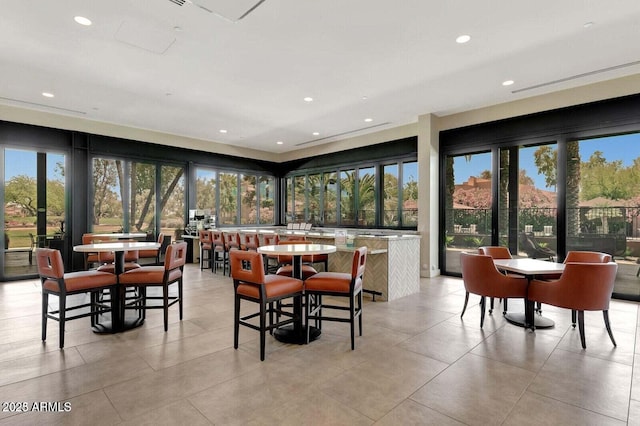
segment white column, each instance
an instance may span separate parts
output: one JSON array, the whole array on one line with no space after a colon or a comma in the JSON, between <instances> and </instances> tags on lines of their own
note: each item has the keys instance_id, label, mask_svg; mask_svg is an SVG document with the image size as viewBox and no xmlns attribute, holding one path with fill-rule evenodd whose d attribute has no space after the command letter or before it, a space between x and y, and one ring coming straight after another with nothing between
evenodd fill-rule
<instances>
[{"instance_id":1,"label":"white column","mask_svg":"<svg viewBox=\"0 0 640 426\"><path fill-rule=\"evenodd\" d=\"M439 152L438 118L432 114L425 114L418 117L418 167L419 171L418 202L419 215L417 229L422 237L420 255L420 276L425 277L432 277L440 274L440 268L438 262L438 220Z\"/></svg>"}]
</instances>

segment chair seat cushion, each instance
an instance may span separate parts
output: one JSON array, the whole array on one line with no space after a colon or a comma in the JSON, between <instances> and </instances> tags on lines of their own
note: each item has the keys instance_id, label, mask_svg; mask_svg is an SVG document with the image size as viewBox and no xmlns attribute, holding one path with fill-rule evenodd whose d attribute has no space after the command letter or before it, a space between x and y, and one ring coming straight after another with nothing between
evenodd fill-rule
<instances>
[{"instance_id":1,"label":"chair seat cushion","mask_svg":"<svg viewBox=\"0 0 640 426\"><path fill-rule=\"evenodd\" d=\"M301 293L303 289L303 281L294 278L278 275L265 275L264 289L265 288L266 297L270 299L271 298L282 297L291 294ZM255 285L240 283L237 288L237 294L254 299L258 300L260 297L259 287Z\"/></svg>"},{"instance_id":2,"label":"chair seat cushion","mask_svg":"<svg viewBox=\"0 0 640 426\"><path fill-rule=\"evenodd\" d=\"M349 293L352 278L350 273L330 272L320 272L305 280L305 291L319 291L326 292ZM362 285L361 280L356 280L356 288Z\"/></svg>"},{"instance_id":3,"label":"chair seat cushion","mask_svg":"<svg viewBox=\"0 0 640 426\"><path fill-rule=\"evenodd\" d=\"M117 284L117 277L113 274L105 272L93 271L81 271L64 274L64 280L67 293L68 292L72 292L104 287ZM48 279L45 280L43 285L46 290L54 292L59 292L60 290L56 280Z\"/></svg>"},{"instance_id":4,"label":"chair seat cushion","mask_svg":"<svg viewBox=\"0 0 640 426\"><path fill-rule=\"evenodd\" d=\"M202 243L201 245L201 249L204 250L211 250L212 248L212 244L210 243Z\"/></svg>"},{"instance_id":5,"label":"chair seat cushion","mask_svg":"<svg viewBox=\"0 0 640 426\"><path fill-rule=\"evenodd\" d=\"M127 285L135 284L142 285L162 285L165 271L165 267L161 265L162 266L145 266L128 271L122 274L120 274L119 279L120 284ZM167 281L169 283L177 280L182 276L182 272L179 268L171 270Z\"/></svg>"},{"instance_id":6,"label":"chair seat cushion","mask_svg":"<svg viewBox=\"0 0 640 426\"><path fill-rule=\"evenodd\" d=\"M286 276L291 277L293 274L293 265L284 265L277 270L276 275ZM308 265L302 265L302 276L304 280L318 273L314 268Z\"/></svg>"},{"instance_id":7,"label":"chair seat cushion","mask_svg":"<svg viewBox=\"0 0 640 426\"><path fill-rule=\"evenodd\" d=\"M97 271L103 272L107 272L113 274L115 273L115 264L112 263L110 264L101 265L101 266L97 268ZM129 262L125 263L124 268L125 272L134 269L142 267L137 263L132 262Z\"/></svg>"}]
</instances>

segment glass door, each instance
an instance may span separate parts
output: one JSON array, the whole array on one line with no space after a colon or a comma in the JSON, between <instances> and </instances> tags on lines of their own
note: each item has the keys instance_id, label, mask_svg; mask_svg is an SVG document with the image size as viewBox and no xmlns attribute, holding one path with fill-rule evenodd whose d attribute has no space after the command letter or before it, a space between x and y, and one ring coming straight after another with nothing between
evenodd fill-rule
<instances>
[{"instance_id":1,"label":"glass door","mask_svg":"<svg viewBox=\"0 0 640 426\"><path fill-rule=\"evenodd\" d=\"M65 154L40 152L31 150L11 149L3 149L4 187L4 250L2 258L2 279L13 279L37 275L35 252L36 247L49 247L61 250L66 261L65 229L66 201L65 190Z\"/></svg>"},{"instance_id":2,"label":"glass door","mask_svg":"<svg viewBox=\"0 0 640 426\"><path fill-rule=\"evenodd\" d=\"M491 244L492 193L492 156L490 151L447 157L445 171L445 253L444 269L446 273L461 273L459 257L461 251L476 251L479 246Z\"/></svg>"}]
</instances>

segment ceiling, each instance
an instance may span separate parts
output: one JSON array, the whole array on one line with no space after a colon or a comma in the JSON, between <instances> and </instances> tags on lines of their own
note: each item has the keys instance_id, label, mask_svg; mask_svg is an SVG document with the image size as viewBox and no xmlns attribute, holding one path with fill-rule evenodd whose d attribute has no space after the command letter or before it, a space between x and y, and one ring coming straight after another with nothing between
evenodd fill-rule
<instances>
[{"instance_id":1,"label":"ceiling","mask_svg":"<svg viewBox=\"0 0 640 426\"><path fill-rule=\"evenodd\" d=\"M640 73L640 0L545 0L526 2L507 0L404 0L397 2L377 0L265 0L188 0L181 6L182 0L22 0L3 2L0 23L0 104L30 109L276 153L305 148L356 135L416 122L420 114L446 115L620 77ZM73 18L79 15L91 19L91 26L78 25ZM465 33L472 37L467 44L456 44L456 38ZM513 86L502 86L504 80L514 80ZM53 98L43 97L42 92L52 92Z\"/></svg>"}]
</instances>

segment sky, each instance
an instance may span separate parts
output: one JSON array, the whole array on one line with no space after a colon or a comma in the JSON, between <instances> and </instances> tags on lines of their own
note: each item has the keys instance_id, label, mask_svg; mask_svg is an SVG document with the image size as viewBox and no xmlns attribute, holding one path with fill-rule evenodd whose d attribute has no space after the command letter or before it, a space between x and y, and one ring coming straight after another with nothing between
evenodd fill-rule
<instances>
[{"instance_id":1,"label":"sky","mask_svg":"<svg viewBox=\"0 0 640 426\"><path fill-rule=\"evenodd\" d=\"M35 177L36 175L36 152L32 151L9 149L5 149L5 182L17 175L25 175ZM47 157L47 173L48 177L53 178L62 179L59 173L55 171L56 163L60 162L64 160L64 155L49 153Z\"/></svg>"},{"instance_id":2,"label":"sky","mask_svg":"<svg viewBox=\"0 0 640 426\"><path fill-rule=\"evenodd\" d=\"M630 166L636 158L640 157L640 132L635 134L615 136L581 141L579 146L581 161L586 162L595 151L603 151L603 157L609 162L621 159L624 167ZM454 162L454 176L456 185L466 182L470 176L479 176L482 171L491 169L491 153L473 154L469 162L463 157L455 157ZM533 154L538 147L520 149L520 168L527 170L527 175L534 180L537 189L554 190L556 188L546 188L544 175L538 175L534 160Z\"/></svg>"}]
</instances>

